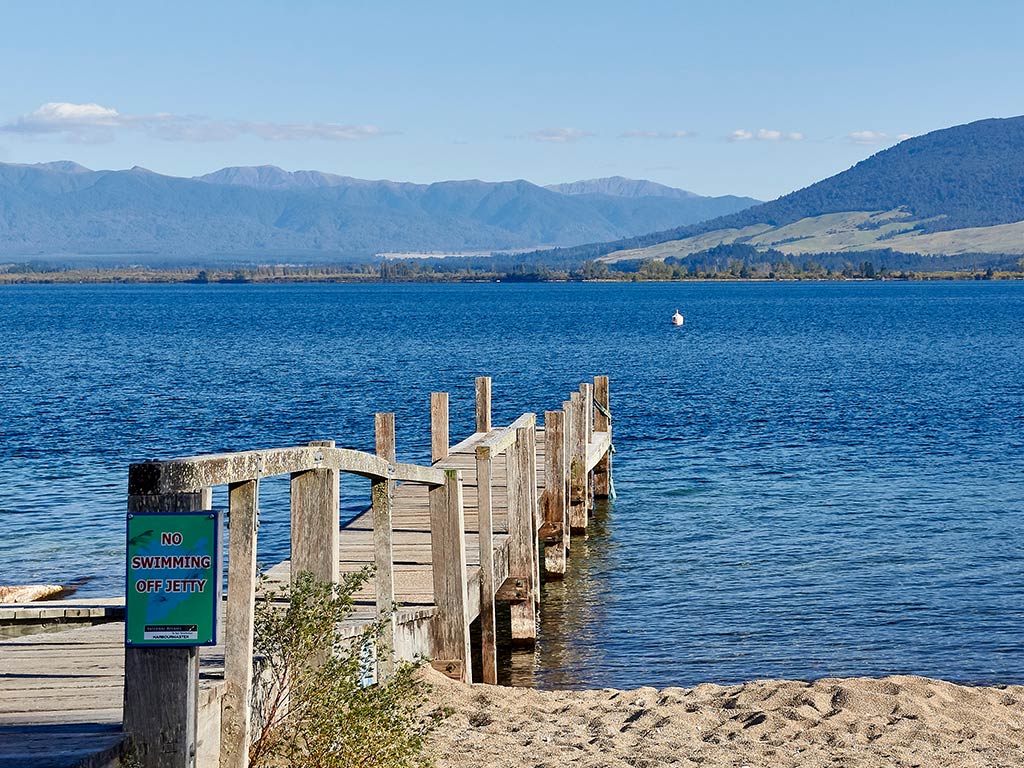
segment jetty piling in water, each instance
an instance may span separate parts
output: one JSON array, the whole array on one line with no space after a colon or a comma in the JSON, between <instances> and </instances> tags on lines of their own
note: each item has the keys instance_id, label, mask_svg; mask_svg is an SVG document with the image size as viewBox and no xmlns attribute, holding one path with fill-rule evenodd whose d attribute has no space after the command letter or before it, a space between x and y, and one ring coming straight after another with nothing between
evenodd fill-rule
<instances>
[{"instance_id":1,"label":"jetty piling in water","mask_svg":"<svg viewBox=\"0 0 1024 768\"><path fill-rule=\"evenodd\" d=\"M373 564L375 579L356 595L356 610L341 629L354 638L381 615L390 613L383 642L399 659L428 656L433 666L451 677L471 682L476 661L485 683L497 683L497 611L509 611L514 645L535 643L541 579L564 576L572 534L584 533L592 498L609 495L611 438L607 376L582 385L558 411L547 411L540 427L534 413L524 413L505 428L491 425L491 378L479 376L475 383L475 432L453 446L449 441L449 395L435 391L430 399L431 467L401 463L396 460L395 419L392 413L376 413L374 454L339 447L330 439L303 446L142 462L129 467L128 513L209 511L214 486L227 486L229 525L227 591L216 647L125 647L121 670L114 648L125 643L121 621L0 643L0 727L0 760L49 760L46 765L107 765L128 746L145 768L247 768L251 699L254 682L253 623L258 581L256 554L261 479L284 475L290 477L291 559L268 569L270 582L287 583L303 570L329 582ZM370 507L346 526L339 525L339 491L342 473L370 479ZM80 670L94 666L102 657L104 685L80 697ZM0 623L27 620L30 606L0 606ZM68 724L66 736L47 755L45 731L56 723ZM378 681L394 671L390 654L378 658ZM471 647L470 624L480 619L479 646ZM47 687L47 696L25 696L33 684ZM5 696L14 680L20 695ZM123 669L123 687L111 684Z\"/></svg>"}]
</instances>

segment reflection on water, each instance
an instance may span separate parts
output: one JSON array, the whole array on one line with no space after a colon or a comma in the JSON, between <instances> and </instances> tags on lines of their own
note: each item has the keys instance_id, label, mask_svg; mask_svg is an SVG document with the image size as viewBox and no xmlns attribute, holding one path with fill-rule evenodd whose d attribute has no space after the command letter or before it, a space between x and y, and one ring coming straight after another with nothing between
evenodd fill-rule
<instances>
[{"instance_id":1,"label":"reflection on water","mask_svg":"<svg viewBox=\"0 0 1024 768\"><path fill-rule=\"evenodd\" d=\"M513 652L508 672L510 684L527 686L558 687L579 686L583 670L601 666L601 647L611 639L605 636L608 625L607 607L616 597L609 589L609 582L602 576L609 566L609 550L614 546L608 527L614 523L608 500L596 500L586 535L572 537L570 554L564 579L546 581L543 586L541 614L536 652Z\"/></svg>"}]
</instances>

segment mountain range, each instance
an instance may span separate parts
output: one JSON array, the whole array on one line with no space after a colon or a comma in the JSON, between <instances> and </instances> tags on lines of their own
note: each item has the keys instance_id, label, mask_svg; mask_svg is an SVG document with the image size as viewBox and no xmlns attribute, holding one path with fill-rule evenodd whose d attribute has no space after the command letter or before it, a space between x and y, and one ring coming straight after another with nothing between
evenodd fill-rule
<instances>
[{"instance_id":1,"label":"mountain range","mask_svg":"<svg viewBox=\"0 0 1024 768\"><path fill-rule=\"evenodd\" d=\"M0 164L0 254L7 258L130 263L293 260L321 263L369 258L380 252L458 252L526 249L620 238L736 212L759 201L736 196L706 197L645 181L602 179L570 184L565 192L524 182L447 181L430 184L365 180L314 171L289 172L273 166L226 168L194 179L166 176L141 168L95 171L68 161L32 165Z\"/></svg>"},{"instance_id":2,"label":"mountain range","mask_svg":"<svg viewBox=\"0 0 1024 768\"><path fill-rule=\"evenodd\" d=\"M855 259L859 253L885 251L926 256L1024 255L1024 117L983 120L936 131L905 140L870 157L843 172L775 200L715 219L638 237L549 252L546 257L569 263L593 259L610 262L691 257L724 245L745 245L763 252L769 249L792 256L837 255Z\"/></svg>"},{"instance_id":3,"label":"mountain range","mask_svg":"<svg viewBox=\"0 0 1024 768\"><path fill-rule=\"evenodd\" d=\"M548 185L544 188L560 193L572 195L601 194L622 197L665 197L677 199L695 199L701 197L695 193L646 180L631 179L619 176L592 179L560 184Z\"/></svg>"},{"instance_id":4,"label":"mountain range","mask_svg":"<svg viewBox=\"0 0 1024 768\"><path fill-rule=\"evenodd\" d=\"M713 252L716 258L762 254L855 261L859 254L890 253L926 262L937 256L980 263L987 257L1013 261L1024 252L1024 117L981 120L909 138L829 178L764 204L741 196L707 197L648 181L611 177L542 187L526 182L445 181L432 184L366 180L314 171L289 172L273 166L227 168L196 178L167 177L138 167L123 171L94 171L68 161L30 165L0 164L0 255L17 259L74 260L78 254L98 263L212 263L218 261L296 261L322 264L368 258L380 252L461 253L542 250L515 255L516 264L572 266L586 261L631 262L653 259L693 260Z\"/></svg>"}]
</instances>

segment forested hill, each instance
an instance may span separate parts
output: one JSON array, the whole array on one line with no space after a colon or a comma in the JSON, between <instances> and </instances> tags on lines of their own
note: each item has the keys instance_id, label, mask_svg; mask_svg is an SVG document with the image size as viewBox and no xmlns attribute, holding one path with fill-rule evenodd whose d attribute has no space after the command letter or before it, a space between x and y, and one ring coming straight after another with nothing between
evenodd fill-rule
<instances>
[{"instance_id":1,"label":"forested hill","mask_svg":"<svg viewBox=\"0 0 1024 768\"><path fill-rule=\"evenodd\" d=\"M917 232L928 233L1024 221L1024 116L1002 119L988 119L933 132L906 140L874 155L843 172L775 200L735 213L696 224L625 239L548 252L548 256L575 263L626 249L636 249L706 233L762 225L777 227L820 215L853 211L885 211L904 209Z\"/></svg>"},{"instance_id":2,"label":"forested hill","mask_svg":"<svg viewBox=\"0 0 1024 768\"><path fill-rule=\"evenodd\" d=\"M576 195L585 194L603 194L620 197L655 197L694 198L699 196L687 190L671 187L646 180L631 179L619 176L582 180L566 183L548 185L544 188L564 194ZM761 202L748 198L748 203L752 205Z\"/></svg>"},{"instance_id":3,"label":"forested hill","mask_svg":"<svg viewBox=\"0 0 1024 768\"><path fill-rule=\"evenodd\" d=\"M549 190L522 180L504 182L450 181L426 184L363 180L312 171L289 172L270 166L225 169L196 180L166 176L140 168L116 171L93 171L68 161L33 165L0 164L0 254L8 258L41 258L50 263L136 263L159 264L295 260L320 264L369 259L379 252L466 252L532 248L606 240L702 220L746 207L753 201L735 197L572 195Z\"/></svg>"}]
</instances>

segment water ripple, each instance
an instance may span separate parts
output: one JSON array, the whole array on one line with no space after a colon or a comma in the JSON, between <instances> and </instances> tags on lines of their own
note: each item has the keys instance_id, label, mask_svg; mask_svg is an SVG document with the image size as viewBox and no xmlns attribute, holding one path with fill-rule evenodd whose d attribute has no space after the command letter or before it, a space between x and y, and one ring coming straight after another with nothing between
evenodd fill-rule
<instances>
[{"instance_id":1,"label":"water ripple","mask_svg":"<svg viewBox=\"0 0 1024 768\"><path fill-rule=\"evenodd\" d=\"M618 500L600 507L588 539L576 539L566 582L546 584L539 654L515 665L516 675L540 685L688 685L699 681L906 672L966 681L1024 682L1021 606L1024 595L1024 416L1024 285L1003 283L871 284L300 286L61 286L0 288L0 582L62 582L82 578L81 595L107 595L121 591L126 465L147 458L278 445L331 436L347 447L373 448L373 411L396 410L400 457L419 462L429 457L428 408L430 391L451 391L453 436L472 430L473 375L493 375L496 423L559 404L579 381L601 372L612 376ZM264 482L260 560L271 563L288 555L287 479ZM346 478L341 488L346 515L365 504L367 484ZM665 319L678 304L688 315L687 327L675 329Z\"/></svg>"}]
</instances>

